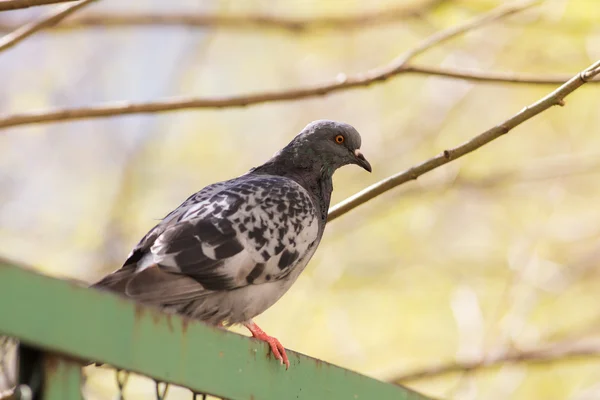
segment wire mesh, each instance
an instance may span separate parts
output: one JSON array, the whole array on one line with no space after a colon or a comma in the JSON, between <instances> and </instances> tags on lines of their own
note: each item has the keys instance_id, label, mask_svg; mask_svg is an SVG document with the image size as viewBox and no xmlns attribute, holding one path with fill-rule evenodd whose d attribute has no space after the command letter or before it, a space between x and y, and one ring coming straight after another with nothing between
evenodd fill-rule
<instances>
[{"instance_id":1,"label":"wire mesh","mask_svg":"<svg viewBox=\"0 0 600 400\"><path fill-rule=\"evenodd\" d=\"M212 396L203 393L199 393L183 387L167 382L158 381L144 376L127 371L113 368L106 365L101 365L103 366L86 368L84 373L90 376L99 375L94 379L86 379L86 387L82 389L85 399L96 400L110 399L123 400L151 399L162 400L229 400L224 398ZM113 390L110 390L111 380L113 383Z\"/></svg>"},{"instance_id":2,"label":"wire mesh","mask_svg":"<svg viewBox=\"0 0 600 400\"><path fill-rule=\"evenodd\" d=\"M154 398L158 400L229 400L227 399L196 392L189 389L166 382L157 381L125 370L115 369L107 365L88 367L82 366L83 376L81 392L85 400L126 400L149 399ZM12 337L0 336L0 400L18 398L23 397L19 395L15 397L15 389L18 377L17 361L18 357L18 341Z\"/></svg>"}]
</instances>

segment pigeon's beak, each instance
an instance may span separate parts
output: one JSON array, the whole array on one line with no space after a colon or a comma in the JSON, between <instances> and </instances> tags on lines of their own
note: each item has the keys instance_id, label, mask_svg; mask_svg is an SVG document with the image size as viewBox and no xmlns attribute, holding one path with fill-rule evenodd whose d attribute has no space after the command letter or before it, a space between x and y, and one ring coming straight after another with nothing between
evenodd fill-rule
<instances>
[{"instance_id":1,"label":"pigeon's beak","mask_svg":"<svg viewBox=\"0 0 600 400\"><path fill-rule=\"evenodd\" d=\"M370 164L365 158L361 151L357 148L354 152L356 164L360 166L369 172L373 172Z\"/></svg>"}]
</instances>

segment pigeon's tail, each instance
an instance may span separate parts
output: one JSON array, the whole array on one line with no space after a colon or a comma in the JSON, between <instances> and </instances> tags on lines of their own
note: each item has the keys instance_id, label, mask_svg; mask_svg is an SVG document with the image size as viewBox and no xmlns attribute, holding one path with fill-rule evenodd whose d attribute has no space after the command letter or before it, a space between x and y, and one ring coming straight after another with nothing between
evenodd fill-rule
<instances>
[{"instance_id":1,"label":"pigeon's tail","mask_svg":"<svg viewBox=\"0 0 600 400\"><path fill-rule=\"evenodd\" d=\"M135 264L130 266L125 266L118 270L102 278L101 280L90 286L92 288L120 293L125 293L127 284L132 277L135 273Z\"/></svg>"},{"instance_id":2,"label":"pigeon's tail","mask_svg":"<svg viewBox=\"0 0 600 400\"><path fill-rule=\"evenodd\" d=\"M130 266L125 266L104 277L99 281L91 285L90 288L109 291L122 294L125 294L127 284L135 272L135 264ZM97 367L104 365L103 363L88 360L83 363L84 367L92 364Z\"/></svg>"}]
</instances>

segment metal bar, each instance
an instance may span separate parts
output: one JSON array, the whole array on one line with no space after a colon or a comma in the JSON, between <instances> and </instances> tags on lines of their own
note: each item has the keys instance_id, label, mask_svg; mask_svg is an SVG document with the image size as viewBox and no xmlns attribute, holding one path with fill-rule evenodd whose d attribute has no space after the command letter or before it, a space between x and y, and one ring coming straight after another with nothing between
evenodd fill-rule
<instances>
[{"instance_id":1,"label":"metal bar","mask_svg":"<svg viewBox=\"0 0 600 400\"><path fill-rule=\"evenodd\" d=\"M328 399L429 400L426 397L401 386L382 382L292 351L288 351L291 366L287 371L271 357L267 345L246 337L173 315L167 315L153 308L146 307L114 295L93 290L71 282L55 279L0 262L0 292L8 301L0 301L0 332L20 338L24 342L35 346L86 360L100 361L119 368L141 373L157 380L187 387L197 392L207 393L235 400L243 399L279 400L284 398L305 399Z\"/></svg>"},{"instance_id":2,"label":"metal bar","mask_svg":"<svg viewBox=\"0 0 600 400\"><path fill-rule=\"evenodd\" d=\"M83 400L82 389L82 377L81 364L73 360L53 354L46 353L44 360L44 375L43 400Z\"/></svg>"},{"instance_id":3,"label":"metal bar","mask_svg":"<svg viewBox=\"0 0 600 400\"><path fill-rule=\"evenodd\" d=\"M18 367L18 384L19 390L26 388L30 393L30 400L42 400L43 380L43 358L44 354L40 350L22 343L19 343L17 347Z\"/></svg>"}]
</instances>

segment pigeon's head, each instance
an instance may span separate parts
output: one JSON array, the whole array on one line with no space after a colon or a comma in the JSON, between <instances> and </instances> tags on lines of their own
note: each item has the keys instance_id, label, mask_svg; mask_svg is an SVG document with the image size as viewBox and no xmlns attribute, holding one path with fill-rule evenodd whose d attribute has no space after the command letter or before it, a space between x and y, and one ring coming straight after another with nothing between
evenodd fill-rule
<instances>
[{"instance_id":1,"label":"pigeon's head","mask_svg":"<svg viewBox=\"0 0 600 400\"><path fill-rule=\"evenodd\" d=\"M284 157L292 157L296 164L303 165L309 163L313 166L322 168L325 173L332 174L336 169L349 164L355 164L360 166L371 173L371 166L360 151L361 141L360 135L355 128L348 124L329 120L319 120L310 123L296 136L284 150L285 154L280 155Z\"/></svg>"}]
</instances>

